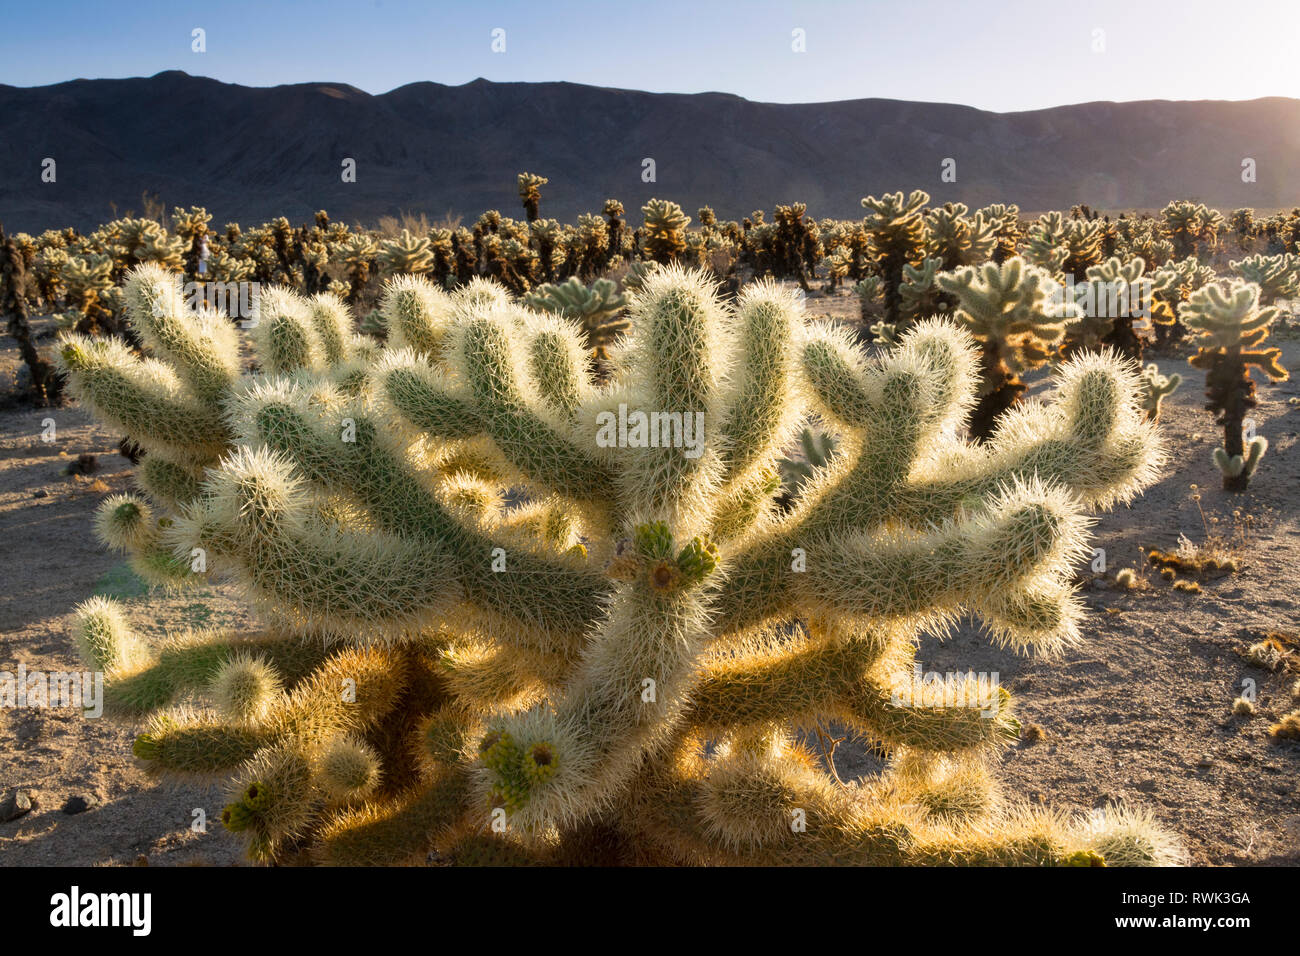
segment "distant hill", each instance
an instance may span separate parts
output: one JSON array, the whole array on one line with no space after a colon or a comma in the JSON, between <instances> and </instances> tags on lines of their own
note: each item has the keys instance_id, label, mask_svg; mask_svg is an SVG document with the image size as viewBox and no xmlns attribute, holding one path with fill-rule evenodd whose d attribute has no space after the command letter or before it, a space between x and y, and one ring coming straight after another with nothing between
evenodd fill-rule
<instances>
[{"instance_id":1,"label":"distant hill","mask_svg":"<svg viewBox=\"0 0 1300 956\"><path fill-rule=\"evenodd\" d=\"M729 94L658 94L557 83L414 83L377 96L340 84L314 83L255 89L169 71L149 78L75 81L37 88L0 87L0 220L12 231L71 225L84 229L130 209L140 212L142 192L154 193L168 206L205 205L218 224L286 215L297 223L323 207L336 219L372 223L381 216L412 210L438 218L450 211L472 219L488 207L522 218L514 176L525 169L549 177L542 200L542 215L568 220L611 197L621 200L636 223L642 203L654 196L678 201L692 217L706 203L727 219L789 201L805 201L816 216L861 217L861 196L898 189L925 188L937 202L1017 202L1025 211L1067 207L1080 201L1102 209L1161 206L1172 198L1195 198L1226 210L1245 205L1266 209L1300 204L1300 100L1093 103L1002 115L961 106L877 99L790 105L756 103ZM57 182L41 183L41 162L48 156L57 161ZM1257 162L1258 182L1242 183L1241 163L1248 156ZM341 162L356 159L356 183L341 182ZM956 160L956 183L940 182L944 159ZM655 160L656 183L641 181L645 158Z\"/></svg>"}]
</instances>

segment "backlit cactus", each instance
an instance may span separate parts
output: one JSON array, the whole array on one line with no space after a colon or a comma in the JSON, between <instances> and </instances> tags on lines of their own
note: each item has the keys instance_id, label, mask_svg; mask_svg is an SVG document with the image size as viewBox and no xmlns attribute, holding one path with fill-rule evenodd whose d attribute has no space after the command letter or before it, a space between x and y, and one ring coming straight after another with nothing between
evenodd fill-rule
<instances>
[{"instance_id":1,"label":"backlit cactus","mask_svg":"<svg viewBox=\"0 0 1300 956\"><path fill-rule=\"evenodd\" d=\"M1165 233L1173 245L1174 255L1178 258L1193 256L1213 248L1217 244L1218 230L1224 226L1224 217L1217 211L1209 208L1202 203L1190 201L1176 201L1170 203L1160 211Z\"/></svg>"},{"instance_id":2,"label":"backlit cactus","mask_svg":"<svg viewBox=\"0 0 1300 956\"><path fill-rule=\"evenodd\" d=\"M1161 374L1156 363L1150 363L1144 369L1141 375L1141 379L1144 390L1142 404L1148 418L1154 420L1159 418L1162 403L1164 399L1177 390L1182 380L1181 374L1173 373L1168 376Z\"/></svg>"},{"instance_id":3,"label":"backlit cactus","mask_svg":"<svg viewBox=\"0 0 1300 956\"><path fill-rule=\"evenodd\" d=\"M550 182L547 178L531 173L525 172L518 174L517 181L518 192L526 213L527 220L531 223L539 218L539 208L541 195L540 187Z\"/></svg>"},{"instance_id":4,"label":"backlit cactus","mask_svg":"<svg viewBox=\"0 0 1300 956\"><path fill-rule=\"evenodd\" d=\"M599 279L589 288L574 276L564 283L543 285L524 297L524 304L536 310L553 313L575 321L582 330L587 350L602 362L608 359L610 349L620 336L628 330L630 322L621 317L627 304L614 283L607 279Z\"/></svg>"},{"instance_id":5,"label":"backlit cactus","mask_svg":"<svg viewBox=\"0 0 1300 956\"><path fill-rule=\"evenodd\" d=\"M1064 335L1067 322L1081 317L1079 305L1067 299L1062 288L1047 271L1015 257L1000 265L990 262L978 268L969 267L936 277L939 288L957 298L954 317L974 338L980 347L978 401L971 417L971 435L984 440L993 434L996 418L1017 403L1026 386L1019 377L1025 372L1045 364Z\"/></svg>"},{"instance_id":6,"label":"backlit cactus","mask_svg":"<svg viewBox=\"0 0 1300 956\"><path fill-rule=\"evenodd\" d=\"M642 209L644 220L642 240L646 257L658 263L665 264L677 260L686 249L686 228L690 222L690 217L686 216L680 206L670 201L651 199Z\"/></svg>"},{"instance_id":7,"label":"backlit cactus","mask_svg":"<svg viewBox=\"0 0 1300 956\"><path fill-rule=\"evenodd\" d=\"M1224 445L1214 450L1214 461L1223 475L1224 490L1243 492L1269 445L1263 435L1243 436L1245 414L1258 404L1251 369L1258 368L1274 381L1287 380L1288 372L1280 363L1280 348L1260 348L1279 312L1275 306L1259 307L1259 286L1239 280L1212 283L1192 294L1180 310L1181 321L1196 335L1198 350L1188 363L1206 372L1206 408L1217 413L1224 430Z\"/></svg>"},{"instance_id":8,"label":"backlit cactus","mask_svg":"<svg viewBox=\"0 0 1300 956\"><path fill-rule=\"evenodd\" d=\"M869 211L863 224L870 239L871 256L882 283L886 321L897 326L903 319L901 289L905 277L904 266L921 267L926 254L926 224L924 208L930 201L929 193L916 189L905 199L902 192L886 194L880 198L869 196L862 199L862 206Z\"/></svg>"},{"instance_id":9,"label":"backlit cactus","mask_svg":"<svg viewBox=\"0 0 1300 956\"><path fill-rule=\"evenodd\" d=\"M576 325L523 307L482 279L449 294L414 276L390 282L383 304L388 350L352 337L345 307L332 297L305 301L282 289L264 293L252 341L261 373L240 377L238 330L221 316L186 309L171 276L157 269L133 273L124 298L150 359L105 341L67 336L62 357L75 393L144 448L139 495L110 498L97 520L105 542L173 567L176 579L220 573L237 583L259 614L254 632L181 634L151 646L102 598L78 610L82 652L109 671L109 708L151 721L133 751L154 772L228 779L223 821L259 860L368 864L420 862L431 849L454 862L990 864L1170 863L1179 851L1147 815L1119 810L1084 822L998 803L989 760L1018 731L1006 690L973 680L936 694L912 675L917 635L972 611L998 643L1049 654L1079 639L1080 607L1069 581L1086 544L1084 511L1128 500L1152 481L1164 455L1158 433L1143 417L1136 374L1108 356L1092 354L1063 366L1053 400L1009 411L982 446L959 437L980 377L977 344L944 320L920 321L891 350L869 359L841 329L806 323L793 296L763 281L725 305L702 274L671 265L647 272L632 300L628 340L612 351L609 381L593 381ZM1047 282L1018 263L953 286L976 325L984 302L1014 303L1003 337L1037 331ZM825 719L845 723L892 754L883 774L845 787L799 742L798 731ZM788 513L774 506L782 452L810 414L835 432L836 452L807 479Z\"/></svg>"}]
</instances>

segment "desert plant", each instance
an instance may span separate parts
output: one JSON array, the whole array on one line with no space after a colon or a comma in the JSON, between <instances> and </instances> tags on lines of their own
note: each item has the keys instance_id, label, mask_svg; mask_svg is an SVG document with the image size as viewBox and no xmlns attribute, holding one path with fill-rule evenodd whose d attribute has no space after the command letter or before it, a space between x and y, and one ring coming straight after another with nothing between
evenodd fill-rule
<instances>
[{"instance_id":1,"label":"desert plant","mask_svg":"<svg viewBox=\"0 0 1300 956\"><path fill-rule=\"evenodd\" d=\"M608 233L608 244L606 258L606 264L615 257L623 254L623 248L626 224L623 218L625 211L623 204L615 199L607 199L603 205L602 210L603 214L606 218Z\"/></svg>"},{"instance_id":2,"label":"desert plant","mask_svg":"<svg viewBox=\"0 0 1300 956\"><path fill-rule=\"evenodd\" d=\"M0 227L0 318L4 318L6 331L17 341L20 354L28 373L27 387L23 389L38 405L59 404L62 388L61 378L52 362L38 350L30 325L27 298L27 279L25 259L13 237L7 236Z\"/></svg>"},{"instance_id":3,"label":"desert plant","mask_svg":"<svg viewBox=\"0 0 1300 956\"><path fill-rule=\"evenodd\" d=\"M940 260L939 271L950 271L962 266L979 264L990 259L998 241L997 230L1002 224L1001 218L986 218L982 211L967 218L968 207L961 203L946 203L941 207L930 210L926 215L926 257Z\"/></svg>"},{"instance_id":4,"label":"desert plant","mask_svg":"<svg viewBox=\"0 0 1300 956\"><path fill-rule=\"evenodd\" d=\"M1134 327L1134 321L1150 316L1154 322L1152 280L1143 278L1146 263L1138 257L1124 263L1117 257L1112 257L1103 263L1086 268L1086 280L1073 286L1075 302L1081 313L1080 317L1067 326L1062 352L1067 355L1076 349L1110 346L1121 355L1140 363L1143 358L1143 341Z\"/></svg>"},{"instance_id":5,"label":"desert plant","mask_svg":"<svg viewBox=\"0 0 1300 956\"><path fill-rule=\"evenodd\" d=\"M581 330L586 350L601 362L608 360L610 347L631 325L622 315L627 305L623 296L618 293L616 283L607 279L599 279L589 288L574 276L564 283L542 285L524 297L524 304L534 309L563 316L576 322Z\"/></svg>"},{"instance_id":6,"label":"desert plant","mask_svg":"<svg viewBox=\"0 0 1300 956\"><path fill-rule=\"evenodd\" d=\"M402 229L400 237L384 241L379 245L378 260L386 276L399 274L424 275L432 269L434 262L428 238L421 236L414 236L406 229Z\"/></svg>"},{"instance_id":7,"label":"desert plant","mask_svg":"<svg viewBox=\"0 0 1300 956\"><path fill-rule=\"evenodd\" d=\"M1182 377L1177 372L1167 376L1161 374L1156 363L1149 363L1144 369L1141 375L1141 380L1144 388L1142 404L1147 417L1152 420L1158 420L1163 400L1175 391L1181 383Z\"/></svg>"},{"instance_id":8,"label":"desert plant","mask_svg":"<svg viewBox=\"0 0 1300 956\"><path fill-rule=\"evenodd\" d=\"M997 417L1017 403L1026 386L1019 376L1046 363L1064 334L1066 322L1079 318L1080 310L1074 302L1066 301L1063 289L1046 270L1028 264L1017 256L1000 265L989 263L938 275L936 281L942 290L956 297L954 318L971 333L980 346L978 400L969 423L972 436L983 441L992 436Z\"/></svg>"},{"instance_id":9,"label":"desert plant","mask_svg":"<svg viewBox=\"0 0 1300 956\"><path fill-rule=\"evenodd\" d=\"M107 255L93 255L72 257L63 269L62 278L66 288L65 296L69 309L62 319L62 323L88 333L110 333L119 331L114 310L114 298L116 290L111 279L112 261Z\"/></svg>"},{"instance_id":10,"label":"desert plant","mask_svg":"<svg viewBox=\"0 0 1300 956\"><path fill-rule=\"evenodd\" d=\"M930 201L929 193L916 189L905 199L902 192L890 193L879 198L872 196L864 197L861 202L868 212L863 224L870 241L871 259L883 285L885 321L897 325L902 321L901 287L905 279L904 267L908 265L919 268L926 255L926 224L924 208Z\"/></svg>"},{"instance_id":11,"label":"desert plant","mask_svg":"<svg viewBox=\"0 0 1300 956\"><path fill-rule=\"evenodd\" d=\"M1161 211L1164 231L1174 248L1174 256L1181 259L1190 256L1196 256L1215 247L1217 243L1218 231L1224 224L1224 218L1220 213L1200 203L1180 200L1169 203Z\"/></svg>"},{"instance_id":12,"label":"desert plant","mask_svg":"<svg viewBox=\"0 0 1300 956\"><path fill-rule=\"evenodd\" d=\"M1229 266L1242 280L1259 285L1259 301L1261 305L1272 306L1280 299L1294 298L1300 290L1300 256L1283 254L1275 256L1252 255L1241 260L1230 261Z\"/></svg>"},{"instance_id":13,"label":"desert plant","mask_svg":"<svg viewBox=\"0 0 1300 956\"><path fill-rule=\"evenodd\" d=\"M819 469L825 468L830 462L837 444L833 436L821 431L806 427L801 430L799 438L801 457L783 457L778 463L781 485L780 503L787 510L806 483L814 477Z\"/></svg>"},{"instance_id":14,"label":"desert plant","mask_svg":"<svg viewBox=\"0 0 1300 956\"><path fill-rule=\"evenodd\" d=\"M644 220L642 240L646 257L661 264L665 264L676 261L686 249L686 228L691 220L676 203L652 198L642 209Z\"/></svg>"},{"instance_id":15,"label":"desert plant","mask_svg":"<svg viewBox=\"0 0 1300 956\"><path fill-rule=\"evenodd\" d=\"M1254 435L1247 444L1242 434L1246 412L1258 404L1250 369L1258 368L1274 381L1286 380L1288 372L1280 363L1280 348L1259 349L1279 311L1276 307L1259 307L1259 286L1239 280L1212 283L1192 294L1180 310L1180 319L1197 337L1199 347L1188 363L1206 372L1206 409L1218 413L1218 422L1224 428L1224 446L1214 450L1214 461L1222 473L1224 490L1243 492L1269 445L1262 435Z\"/></svg>"},{"instance_id":16,"label":"desert plant","mask_svg":"<svg viewBox=\"0 0 1300 956\"><path fill-rule=\"evenodd\" d=\"M926 258L919 267L904 265L903 280L899 288L900 311L900 322L893 324L899 333L921 319L947 311L951 308L952 299L939 288L936 278L943 266L939 258Z\"/></svg>"},{"instance_id":17,"label":"desert plant","mask_svg":"<svg viewBox=\"0 0 1300 956\"><path fill-rule=\"evenodd\" d=\"M670 265L648 275L633 307L634 333L606 387L588 379L576 328L509 303L501 290L474 283L450 296L415 276L394 281L384 298L391 350L377 358L343 332L343 306L315 309L288 293L267 294L255 343L262 374L241 380L232 324L183 310L163 272L136 273L126 291L132 321L156 357L141 360L113 342L68 336L62 356L77 395L145 446L140 495L106 502L97 521L103 537L186 577L198 556L239 583L261 613L253 634L209 633L150 647L108 601L91 602L77 614L79 646L108 677L107 702L122 714L155 714L133 751L153 772L228 777L231 796L222 819L258 859L378 864L422 860L431 847L453 862L585 861L892 864L1159 864L1178 860L1177 847L1145 814L1118 810L1082 821L998 803L987 758L1018 732L1006 690L972 681L937 696L911 682L916 633L972 610L1011 648L1051 653L1077 639L1081 609L1069 586L1071 563L1086 553L1084 509L1127 500L1152 481L1162 456L1159 434L1141 417L1136 376L1104 355L1065 365L1053 402L1025 406L989 446L968 445L957 433L977 377L974 343L944 321L919 323L893 351L869 361L840 330L805 325L793 297L767 282L748 287L732 309L718 301L701 275ZM799 743L794 731L833 717L888 747L891 761L880 778L844 788ZM809 411L840 434L840 449L784 516L772 507L780 452ZM653 441L629 410L666 415L677 441ZM217 710L171 706L197 694ZM504 504L507 489L527 492L524 504Z\"/></svg>"},{"instance_id":18,"label":"desert plant","mask_svg":"<svg viewBox=\"0 0 1300 956\"><path fill-rule=\"evenodd\" d=\"M1102 262L1102 223L1092 219L1067 219L1055 211L1043 215L1029 227L1023 258L1030 264L1043 269L1055 277L1071 276L1076 280L1083 280L1088 268Z\"/></svg>"},{"instance_id":19,"label":"desert plant","mask_svg":"<svg viewBox=\"0 0 1300 956\"><path fill-rule=\"evenodd\" d=\"M1008 259L1016 255L1021 236L1019 213L1019 206L1012 204L992 204L979 210L978 214L983 216L985 220L993 224L994 245L991 254L992 261L1000 265Z\"/></svg>"},{"instance_id":20,"label":"desert plant","mask_svg":"<svg viewBox=\"0 0 1300 956\"><path fill-rule=\"evenodd\" d=\"M517 180L518 192L524 207L527 221L531 223L539 218L540 187L550 182L547 178L532 173L525 172L518 174Z\"/></svg>"}]
</instances>

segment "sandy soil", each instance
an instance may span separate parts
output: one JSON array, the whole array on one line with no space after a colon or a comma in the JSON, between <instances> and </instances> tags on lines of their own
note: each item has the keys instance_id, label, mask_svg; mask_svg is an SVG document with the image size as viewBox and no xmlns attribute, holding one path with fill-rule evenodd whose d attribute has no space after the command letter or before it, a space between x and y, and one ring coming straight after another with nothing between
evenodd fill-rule
<instances>
[{"instance_id":1,"label":"sandy soil","mask_svg":"<svg viewBox=\"0 0 1300 956\"><path fill-rule=\"evenodd\" d=\"M1300 633L1300 408L1286 403L1300 388L1300 342L1281 341L1294 381L1261 387L1256 427L1272 444L1246 496L1225 495L1209 454L1221 439L1202 403L1203 375L1186 364L1185 355L1151 356L1165 373L1180 371L1185 383L1165 404L1163 420L1174 455L1162 481L1131 506L1101 517L1094 544L1106 549L1110 575L1121 567L1138 567L1147 586L1130 592L1088 581L1084 593L1090 608L1085 644L1055 661L1031 661L991 647L974 626L965 626L945 643L927 639L919 656L929 670L997 672L1013 693L1022 722L1041 727L1042 739L1009 748L1000 767L1006 796L1080 812L1117 799L1152 807L1161 821L1181 835L1196 865L1300 865L1300 743L1274 743L1266 733L1270 722L1298 705L1288 694L1297 674L1251 667L1239 652L1266 632ZM241 623L245 614L225 588L171 595L147 592L120 560L97 543L89 529L92 510L105 495L127 489L131 464L117 453L118 435L73 407L0 411L0 670L80 670L67 629L74 604L97 592L122 598L143 633ZM34 811L0 827L0 865L104 864L228 864L240 861L239 847L216 820L223 802L218 788L162 785L140 771L129 751L136 728L63 710L0 710L0 801L19 788L35 793ZM1177 591L1143 568L1139 546L1173 548L1181 533L1199 544L1207 532L1188 488L1198 483L1210 532L1231 529L1235 508L1254 518L1240 573L1204 583L1200 595ZM861 746L841 744L835 758L842 777L865 773L872 767ZM1258 715L1233 718L1230 707L1248 677L1258 686ZM812 297L808 310L848 316L855 310L853 299ZM98 470L90 475L66 475L67 465L85 452L97 456ZM93 800L91 809L70 816L63 808L75 796ZM55 419L57 442L41 441L42 421ZM207 812L207 833L192 829L195 809ZM7 352L0 383L13 371L13 353Z\"/></svg>"}]
</instances>

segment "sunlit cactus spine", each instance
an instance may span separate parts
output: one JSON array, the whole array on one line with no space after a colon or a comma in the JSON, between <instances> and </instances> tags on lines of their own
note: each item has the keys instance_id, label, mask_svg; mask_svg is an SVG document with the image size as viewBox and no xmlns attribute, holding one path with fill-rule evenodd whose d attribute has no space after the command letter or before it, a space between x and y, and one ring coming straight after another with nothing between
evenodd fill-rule
<instances>
[{"instance_id":1,"label":"sunlit cactus spine","mask_svg":"<svg viewBox=\"0 0 1300 956\"><path fill-rule=\"evenodd\" d=\"M206 632L144 642L112 607L83 606L76 617L89 656L114 662L105 691L111 711L148 722L132 750L152 773L228 781L223 821L257 860L357 865L421 863L432 849L449 862L1072 865L1082 858L1114 865L1176 863L1178 846L1146 813L1118 810L1085 821L1000 803L992 775L995 753L1018 734L1007 690L971 680L937 699L913 680L918 635L974 613L996 643L1049 655L1081 639L1082 611L1070 581L1086 550L1085 511L1129 500L1154 480L1163 458L1160 436L1141 413L1136 375L1104 354L1066 364L1050 398L1010 412L984 446L961 435L979 378L977 345L947 321L921 321L891 350L869 358L840 328L806 322L794 295L763 281L724 304L703 274L669 264L647 272L630 306L632 328L606 383L593 381L576 325L529 309L481 279L449 295L418 276L392 281L384 297L389 350L341 337L347 312L280 292L263 303L251 345L261 373L241 376L239 329L222 317L184 309L164 273L137 273L126 291L131 320L154 357L74 336L63 353L73 389L95 413L144 445L143 497L115 501L100 523L107 543L157 554L230 578L254 606L258 622L248 633ZM891 756L882 774L845 786L798 741L797 730L831 719L847 725ZM833 433L836 449L784 514L774 504L783 452L813 415Z\"/></svg>"},{"instance_id":2,"label":"sunlit cactus spine","mask_svg":"<svg viewBox=\"0 0 1300 956\"><path fill-rule=\"evenodd\" d=\"M1260 348L1280 310L1275 307L1259 307L1259 286L1239 280L1215 282L1193 293L1179 311L1182 321L1196 336L1198 350L1188 363L1206 372L1206 409L1217 413L1224 430L1224 445L1214 451L1214 462L1223 475L1223 489L1235 492L1245 491L1269 444L1262 434L1245 439L1244 424L1247 412L1258 405L1251 369L1256 367L1274 381L1287 380L1289 372L1280 364L1281 348Z\"/></svg>"}]
</instances>

